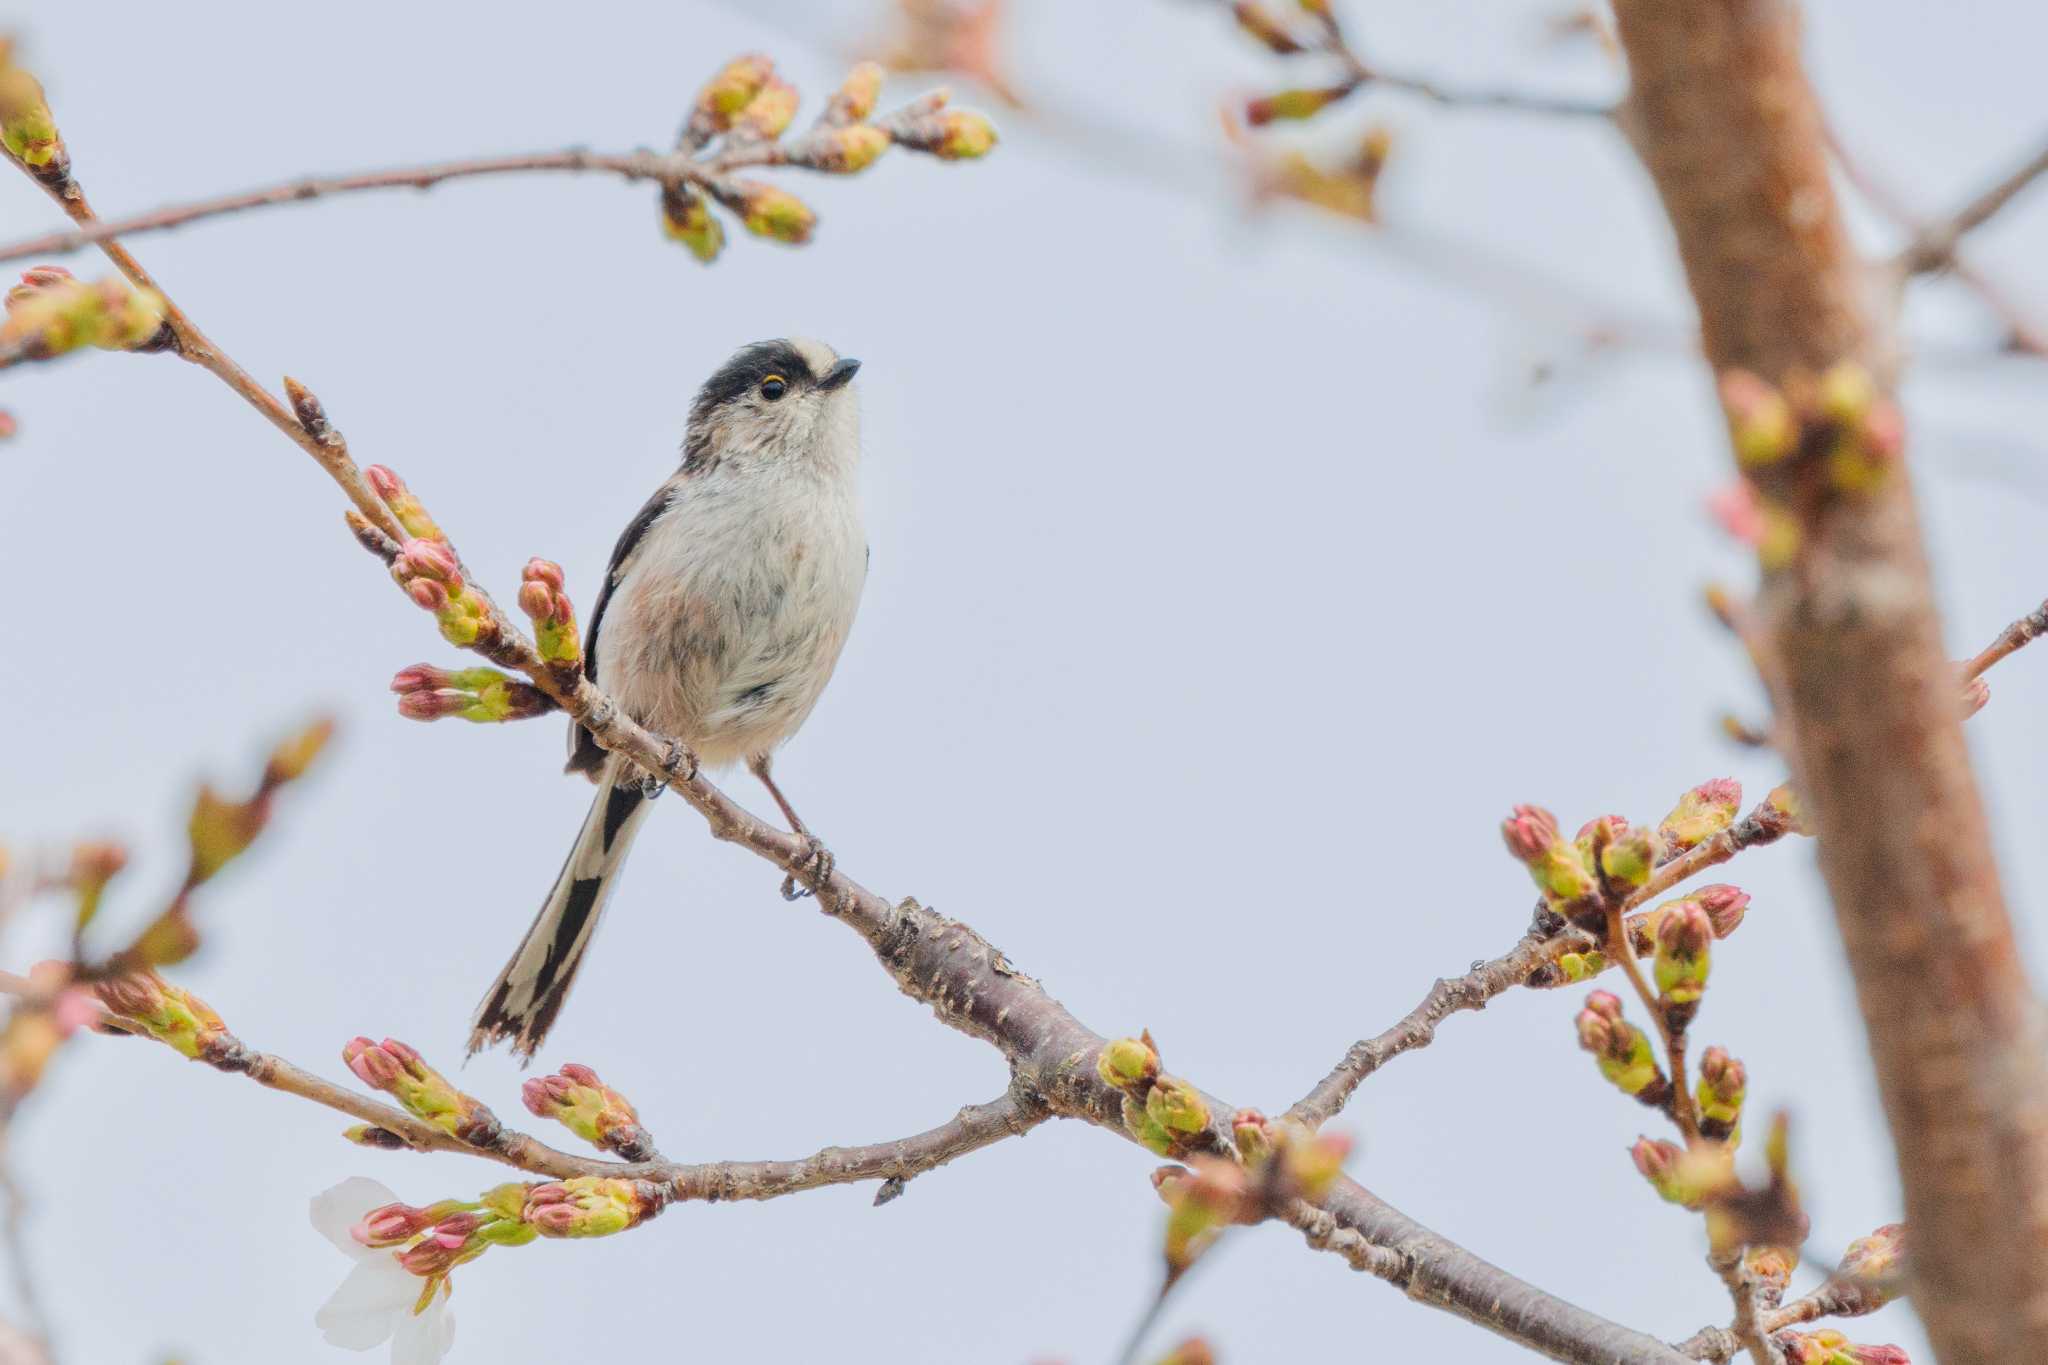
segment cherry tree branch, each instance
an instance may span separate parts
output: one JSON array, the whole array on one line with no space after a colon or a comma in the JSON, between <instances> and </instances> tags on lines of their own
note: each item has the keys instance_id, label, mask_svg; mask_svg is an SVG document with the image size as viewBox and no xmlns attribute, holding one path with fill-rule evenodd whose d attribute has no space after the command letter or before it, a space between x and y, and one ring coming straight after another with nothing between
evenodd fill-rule
<instances>
[{"instance_id":1,"label":"cherry tree branch","mask_svg":"<svg viewBox=\"0 0 2048 1365\"><path fill-rule=\"evenodd\" d=\"M1508 953L1476 965L1462 977L1439 979L1417 1007L1379 1035L1354 1043L1332 1071L1288 1111L1288 1117L1317 1128L1337 1114L1366 1077L1396 1056L1431 1044L1438 1024L1455 1012L1482 1009L1495 997L1518 985L1545 987L1564 983L1550 968L1562 951L1593 946L1589 936L1554 922L1538 904L1536 925ZM1622 915L1748 848L1777 841L1791 828L1784 815L1762 802L1744 818L1695 847L1663 862L1644 885L1626 898L1616 911ZM1609 968L1650 951L1626 921L1621 936L1629 945L1628 952L1611 946Z\"/></svg>"},{"instance_id":2,"label":"cherry tree branch","mask_svg":"<svg viewBox=\"0 0 2048 1365\"><path fill-rule=\"evenodd\" d=\"M624 154L595 153L579 147L557 151L462 159L328 177L303 177L251 190L171 205L119 219L100 221L87 216L75 230L53 232L0 245L0 263L70 253L120 237L133 237L179 227L199 220L362 191L405 188L424 190L450 180L532 172L609 173L629 182L675 178L701 184L701 172L689 158L643 150Z\"/></svg>"},{"instance_id":3,"label":"cherry tree branch","mask_svg":"<svg viewBox=\"0 0 2048 1365\"><path fill-rule=\"evenodd\" d=\"M1866 486L1850 487L1822 462L1795 457L1757 476L1795 533L1767 569L1758 612L1781 677L1777 691L1795 778L1819 841L1820 859L1858 991L1896 1149L1913 1237L1913 1299L1946 1365L2048 1358L2048 1269L2032 1231L2048 1224L2048 1070L2040 1012L2014 939L1961 729L1953 663L1946 657L1908 479L1896 460ZM1633 81L1622 119L1664 203L1698 308L1709 365L1786 383L1848 363L1885 384L1892 351L1870 314L1866 270L1852 252L1829 179L1824 128L1799 56L1797 17L1786 0L1721 0L1682 6L1655 0L1616 0L1616 14Z\"/></svg>"}]
</instances>

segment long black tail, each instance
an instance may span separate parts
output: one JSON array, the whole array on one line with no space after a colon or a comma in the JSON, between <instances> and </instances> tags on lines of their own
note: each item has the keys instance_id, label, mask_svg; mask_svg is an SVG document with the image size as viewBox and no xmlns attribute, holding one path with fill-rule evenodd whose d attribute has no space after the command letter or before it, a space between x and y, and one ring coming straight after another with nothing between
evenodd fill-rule
<instances>
[{"instance_id":1,"label":"long black tail","mask_svg":"<svg viewBox=\"0 0 2048 1365\"><path fill-rule=\"evenodd\" d=\"M637 772L614 758L607 766L591 809L552 889L527 934L479 1006L468 1045L469 1054L508 1038L515 1052L530 1061L560 1011L637 829L647 814L648 802L639 789Z\"/></svg>"}]
</instances>

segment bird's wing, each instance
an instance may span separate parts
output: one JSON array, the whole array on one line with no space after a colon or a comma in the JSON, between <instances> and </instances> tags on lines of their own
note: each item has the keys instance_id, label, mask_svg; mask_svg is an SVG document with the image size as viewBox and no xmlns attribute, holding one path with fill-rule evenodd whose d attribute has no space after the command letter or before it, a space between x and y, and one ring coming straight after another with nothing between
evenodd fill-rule
<instances>
[{"instance_id":1,"label":"bird's wing","mask_svg":"<svg viewBox=\"0 0 2048 1365\"><path fill-rule=\"evenodd\" d=\"M598 647L602 626L611 595L623 576L634 553L651 527L671 506L680 491L675 481L662 485L627 525L615 544L600 592L588 622L583 653L585 676L594 683L598 682ZM569 756L565 771L585 773L595 779L605 762L605 752L581 724L571 726Z\"/></svg>"}]
</instances>

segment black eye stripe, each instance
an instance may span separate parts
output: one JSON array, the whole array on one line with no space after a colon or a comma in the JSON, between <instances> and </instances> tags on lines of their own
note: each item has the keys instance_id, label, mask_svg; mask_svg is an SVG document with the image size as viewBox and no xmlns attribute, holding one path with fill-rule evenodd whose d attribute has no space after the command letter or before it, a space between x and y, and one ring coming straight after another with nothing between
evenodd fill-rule
<instances>
[{"instance_id":1,"label":"black eye stripe","mask_svg":"<svg viewBox=\"0 0 2048 1365\"><path fill-rule=\"evenodd\" d=\"M786 383L797 386L814 381L815 377L808 363L792 344L785 340L758 343L742 348L704 384L693 405L691 422L698 424L717 408L757 393L761 383L771 375L783 377Z\"/></svg>"}]
</instances>

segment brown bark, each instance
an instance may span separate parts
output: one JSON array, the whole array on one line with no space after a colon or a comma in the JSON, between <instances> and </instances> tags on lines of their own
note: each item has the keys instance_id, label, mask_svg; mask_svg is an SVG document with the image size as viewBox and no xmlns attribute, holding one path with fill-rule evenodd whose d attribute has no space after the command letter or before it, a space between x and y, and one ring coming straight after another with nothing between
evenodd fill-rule
<instances>
[{"instance_id":1,"label":"brown bark","mask_svg":"<svg viewBox=\"0 0 2048 1365\"><path fill-rule=\"evenodd\" d=\"M2048 1360L2048 1086L2037 1005L2018 957L1960 727L1956 669L1945 654L1909 484L1901 471L1868 493L1835 490L1820 467L1797 467L1776 491L1797 516L1801 539L1789 563L1767 574L1759 604L1798 784L1819 840L1820 859L1854 975L1898 1158L1912 1239L1913 1298L1945 1363ZM1700 313L1706 354L1716 372L1743 367L1774 383L1848 359L1884 376L1891 349L1870 305L1870 273L1852 252L1829 181L1820 113L1799 61L1796 20L1784 0L1616 0L1633 81L1623 120L1661 194Z\"/></svg>"}]
</instances>

